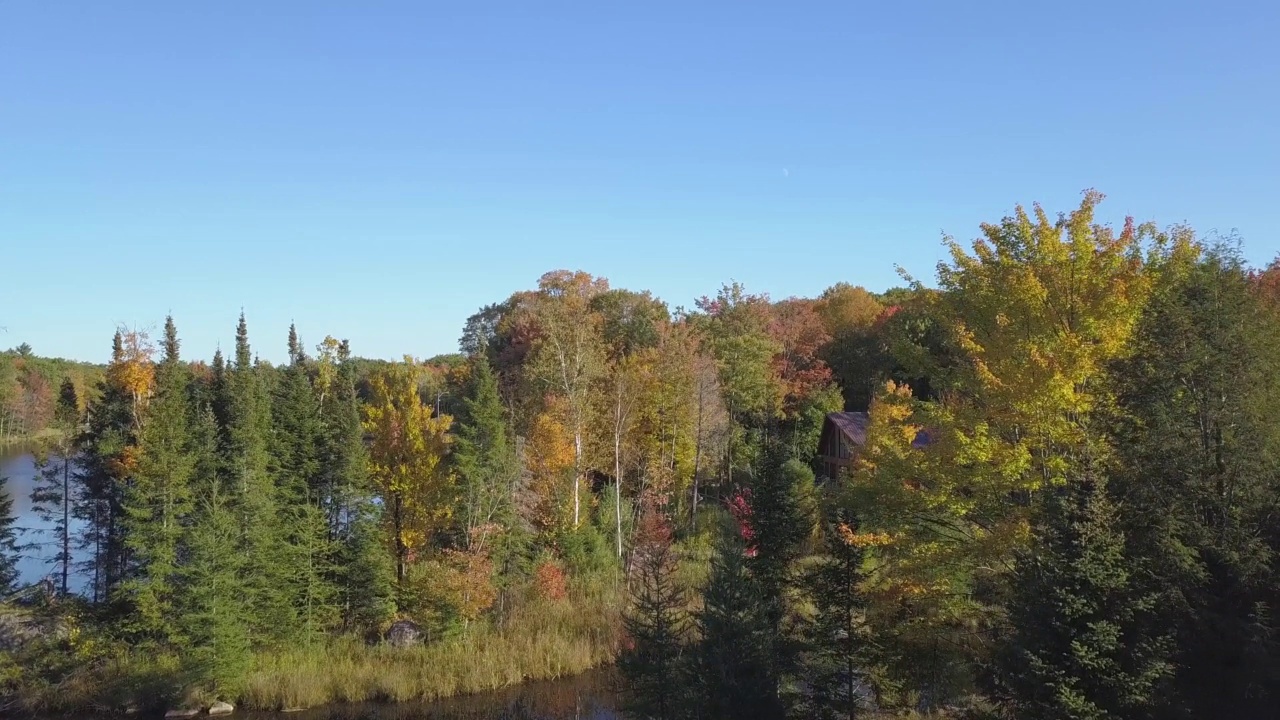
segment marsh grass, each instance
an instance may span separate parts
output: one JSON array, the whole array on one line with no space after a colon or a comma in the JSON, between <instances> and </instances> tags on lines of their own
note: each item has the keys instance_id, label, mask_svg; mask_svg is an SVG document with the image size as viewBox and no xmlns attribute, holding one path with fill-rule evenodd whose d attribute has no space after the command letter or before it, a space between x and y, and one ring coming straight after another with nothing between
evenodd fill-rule
<instances>
[{"instance_id":1,"label":"marsh grass","mask_svg":"<svg viewBox=\"0 0 1280 720\"><path fill-rule=\"evenodd\" d=\"M612 578L576 586L567 598L560 600L530 599L507 612L501 624L476 623L454 638L427 645L401 649L348 636L333 637L310 645L256 653L250 673L235 686L212 693L188 672L181 656L119 648L79 663L69 648L53 647L36 657L51 664L45 668L0 665L0 684L7 685L8 701L0 700L0 718L11 712L26 715L70 714L91 711L115 712L130 707L149 713L170 707L203 705L218 697L247 710L276 710L339 703L431 700L498 689L531 680L552 679L578 674L612 662L618 648L623 591Z\"/></svg>"},{"instance_id":2,"label":"marsh grass","mask_svg":"<svg viewBox=\"0 0 1280 720\"><path fill-rule=\"evenodd\" d=\"M533 601L516 611L500 628L490 624L474 626L458 637L430 645L401 649L381 644L372 646L354 638L336 638L324 644L259 654L239 694L240 705L248 709L275 710L294 707L311 707L331 703L420 701L494 690L530 680L551 679L581 673L612 661L617 650L620 602L616 591L578 592L565 601Z\"/></svg>"}]
</instances>

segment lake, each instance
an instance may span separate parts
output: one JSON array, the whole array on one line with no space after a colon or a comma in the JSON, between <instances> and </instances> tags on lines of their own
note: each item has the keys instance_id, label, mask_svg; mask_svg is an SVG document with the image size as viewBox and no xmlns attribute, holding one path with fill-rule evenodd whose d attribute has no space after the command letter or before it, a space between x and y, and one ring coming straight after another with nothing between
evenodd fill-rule
<instances>
[{"instance_id":1,"label":"lake","mask_svg":"<svg viewBox=\"0 0 1280 720\"><path fill-rule=\"evenodd\" d=\"M48 562L57 552L56 539L49 531L51 524L43 522L32 512L30 497L35 481L36 473L34 457L28 448L17 446L0 446L0 477L8 477L7 491L14 497L13 510L17 518L16 526L21 529L19 543L30 546L23 551L19 564L19 584L33 583L52 573L54 568ZM84 578L78 578L71 581L74 588L84 587ZM72 532L76 531L80 524L73 522ZM81 558L73 556L73 562Z\"/></svg>"},{"instance_id":2,"label":"lake","mask_svg":"<svg viewBox=\"0 0 1280 720\"><path fill-rule=\"evenodd\" d=\"M608 670L600 670L573 677L529 683L497 691L425 703L337 705L294 713L237 713L231 718L248 718L252 720L622 720L614 687L614 674Z\"/></svg>"}]
</instances>

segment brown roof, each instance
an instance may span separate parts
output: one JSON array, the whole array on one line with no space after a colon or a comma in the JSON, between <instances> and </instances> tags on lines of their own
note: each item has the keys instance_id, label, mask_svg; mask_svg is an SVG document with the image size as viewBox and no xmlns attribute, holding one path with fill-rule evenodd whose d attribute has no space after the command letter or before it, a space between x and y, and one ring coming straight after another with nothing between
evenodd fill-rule
<instances>
[{"instance_id":1,"label":"brown roof","mask_svg":"<svg viewBox=\"0 0 1280 720\"><path fill-rule=\"evenodd\" d=\"M827 420L834 424L839 431L853 444L860 446L865 443L867 427L869 423L869 415L865 412L835 412L827 414Z\"/></svg>"},{"instance_id":2,"label":"brown roof","mask_svg":"<svg viewBox=\"0 0 1280 720\"><path fill-rule=\"evenodd\" d=\"M865 412L836 412L827 414L827 420L833 424L854 445L861 446L865 444L867 428L869 423L869 414ZM912 446L918 448L925 447L933 441L927 430L920 430L912 442Z\"/></svg>"}]
</instances>

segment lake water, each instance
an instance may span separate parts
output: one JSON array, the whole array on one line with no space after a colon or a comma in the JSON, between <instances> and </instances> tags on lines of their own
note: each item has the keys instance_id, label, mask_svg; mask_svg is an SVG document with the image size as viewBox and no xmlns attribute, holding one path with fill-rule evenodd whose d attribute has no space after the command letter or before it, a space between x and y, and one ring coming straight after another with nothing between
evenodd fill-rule
<instances>
[{"instance_id":1,"label":"lake water","mask_svg":"<svg viewBox=\"0 0 1280 720\"><path fill-rule=\"evenodd\" d=\"M338 705L286 714L276 713L236 713L232 718L247 718L251 720L621 720L612 672L603 670L558 680L533 682L503 690L428 703Z\"/></svg>"},{"instance_id":2,"label":"lake water","mask_svg":"<svg viewBox=\"0 0 1280 720\"><path fill-rule=\"evenodd\" d=\"M56 539L50 531L51 524L42 522L32 511L30 497L35 482L36 472L34 457L28 449L14 446L0 447L0 477L8 478L6 489L14 499L13 511L17 517L16 526L21 529L18 542L28 546L23 552L19 564L20 584L33 583L55 571L48 561L57 553ZM76 587L83 587L83 578L75 578L72 584ZM78 529L78 524L73 522L73 533ZM73 556L73 561L81 559Z\"/></svg>"}]
</instances>

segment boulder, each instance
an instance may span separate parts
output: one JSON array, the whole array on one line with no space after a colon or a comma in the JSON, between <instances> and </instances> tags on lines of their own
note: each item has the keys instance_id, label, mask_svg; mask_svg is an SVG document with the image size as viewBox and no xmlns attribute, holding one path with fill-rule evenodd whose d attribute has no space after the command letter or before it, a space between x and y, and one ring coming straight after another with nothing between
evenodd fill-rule
<instances>
[{"instance_id":1,"label":"boulder","mask_svg":"<svg viewBox=\"0 0 1280 720\"><path fill-rule=\"evenodd\" d=\"M63 640L69 635L64 622L53 614L15 603L0 604L0 651L16 652L34 643L47 640Z\"/></svg>"},{"instance_id":2,"label":"boulder","mask_svg":"<svg viewBox=\"0 0 1280 720\"><path fill-rule=\"evenodd\" d=\"M233 713L235 707L229 703L220 701L214 703L209 707L207 712L211 716L227 715Z\"/></svg>"},{"instance_id":3,"label":"boulder","mask_svg":"<svg viewBox=\"0 0 1280 720\"><path fill-rule=\"evenodd\" d=\"M197 708L191 708L189 709L172 709L167 711L164 716L168 720L191 718L200 714L200 710Z\"/></svg>"},{"instance_id":4,"label":"boulder","mask_svg":"<svg viewBox=\"0 0 1280 720\"><path fill-rule=\"evenodd\" d=\"M402 648L410 647L421 644L423 636L421 628L414 622L407 620L400 620L393 623L388 629L385 636L386 641L393 647Z\"/></svg>"}]
</instances>

